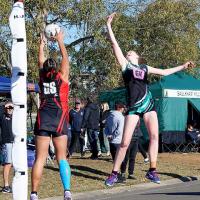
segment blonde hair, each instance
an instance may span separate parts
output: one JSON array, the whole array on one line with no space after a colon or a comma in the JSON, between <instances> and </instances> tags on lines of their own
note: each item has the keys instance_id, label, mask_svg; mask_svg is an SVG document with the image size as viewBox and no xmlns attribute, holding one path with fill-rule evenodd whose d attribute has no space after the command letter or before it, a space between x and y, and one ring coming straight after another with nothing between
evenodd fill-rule
<instances>
[{"instance_id":1,"label":"blonde hair","mask_svg":"<svg viewBox=\"0 0 200 200\"><path fill-rule=\"evenodd\" d=\"M101 105L101 106L103 110L104 111L109 110L109 106L107 102L103 102Z\"/></svg>"}]
</instances>

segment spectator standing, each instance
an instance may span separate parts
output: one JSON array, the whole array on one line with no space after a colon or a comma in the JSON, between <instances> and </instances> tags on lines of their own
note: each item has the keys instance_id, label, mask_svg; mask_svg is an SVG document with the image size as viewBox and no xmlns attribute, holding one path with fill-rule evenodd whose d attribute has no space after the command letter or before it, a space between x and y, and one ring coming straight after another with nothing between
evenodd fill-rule
<instances>
[{"instance_id":1,"label":"spectator standing","mask_svg":"<svg viewBox=\"0 0 200 200\"><path fill-rule=\"evenodd\" d=\"M139 126L139 122L136 127L130 143L128 148L124 159L121 165L121 180L124 181L126 180L126 170L127 164L129 161L128 174L128 178L131 179L136 179L134 175L134 173L135 161L138 150L139 142L139 138L143 135Z\"/></svg>"},{"instance_id":2,"label":"spectator standing","mask_svg":"<svg viewBox=\"0 0 200 200\"><path fill-rule=\"evenodd\" d=\"M81 101L78 99L76 99L74 108L70 110L69 115L69 122L71 126L71 141L69 149L69 153L71 157L73 153L78 140L79 140L80 148L81 157L82 156L84 156L84 152L85 154L83 147L84 149L84 139L81 135L81 129L84 112L84 109L81 108Z\"/></svg>"},{"instance_id":3,"label":"spectator standing","mask_svg":"<svg viewBox=\"0 0 200 200\"><path fill-rule=\"evenodd\" d=\"M124 125L124 118L123 113L125 109L125 108L124 104L120 103L116 103L115 108L115 110L110 112L109 116L107 118L105 126L105 133L109 141L110 145L110 151L113 161L114 161L117 150L121 143L123 131Z\"/></svg>"},{"instance_id":4,"label":"spectator standing","mask_svg":"<svg viewBox=\"0 0 200 200\"><path fill-rule=\"evenodd\" d=\"M144 148L143 147L141 140L143 139L141 139L142 137L139 138L138 146L138 150L142 155L144 159L144 163L149 163L149 159L147 154Z\"/></svg>"},{"instance_id":5,"label":"spectator standing","mask_svg":"<svg viewBox=\"0 0 200 200\"><path fill-rule=\"evenodd\" d=\"M110 147L108 139L106 135L105 134L105 126L106 120L110 113L109 106L107 102L105 102L101 104L100 117L100 130L98 146L98 155L101 155L102 149L105 148L106 154L108 157L110 154Z\"/></svg>"},{"instance_id":6,"label":"spectator standing","mask_svg":"<svg viewBox=\"0 0 200 200\"><path fill-rule=\"evenodd\" d=\"M4 186L2 190L3 193L11 193L12 191L11 187L9 185L9 178L10 172L12 165L12 150L14 139L13 133L12 130L12 121L13 105L11 102L7 102L5 105L5 107L1 107L0 112L0 123L2 138L2 146L3 164L3 176Z\"/></svg>"},{"instance_id":7,"label":"spectator standing","mask_svg":"<svg viewBox=\"0 0 200 200\"><path fill-rule=\"evenodd\" d=\"M92 102L90 98L87 98L87 103L84 112L83 120L82 125L82 131L84 131L84 129L87 129L88 139L90 144L92 155L91 154L91 159L98 159L98 148L97 144L99 132L100 111L100 110L98 105Z\"/></svg>"}]
</instances>

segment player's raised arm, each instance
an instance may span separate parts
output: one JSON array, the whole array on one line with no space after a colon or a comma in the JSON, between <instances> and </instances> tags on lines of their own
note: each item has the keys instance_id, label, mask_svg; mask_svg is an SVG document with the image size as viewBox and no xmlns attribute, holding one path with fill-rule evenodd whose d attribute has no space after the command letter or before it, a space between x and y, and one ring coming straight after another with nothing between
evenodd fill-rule
<instances>
[{"instance_id":1,"label":"player's raised arm","mask_svg":"<svg viewBox=\"0 0 200 200\"><path fill-rule=\"evenodd\" d=\"M44 49L47 41L43 33L41 33L40 36L40 42L39 49L38 64L39 68L43 68L43 65L45 61L45 58Z\"/></svg>"},{"instance_id":2,"label":"player's raised arm","mask_svg":"<svg viewBox=\"0 0 200 200\"><path fill-rule=\"evenodd\" d=\"M148 66L148 73L160 75L165 76L175 73L182 70L186 69L190 67L193 68L195 66L193 62L189 61L187 62L182 65L175 67L167 69L160 69Z\"/></svg>"},{"instance_id":3,"label":"player's raised arm","mask_svg":"<svg viewBox=\"0 0 200 200\"><path fill-rule=\"evenodd\" d=\"M112 42L112 47L116 58L120 65L121 67L122 65L122 67L126 65L128 61L127 61L122 52L120 47L119 46L117 41L112 30L111 24L115 15L117 14L115 13L113 13L107 17L107 23L108 33L110 38L111 44Z\"/></svg>"},{"instance_id":4,"label":"player's raised arm","mask_svg":"<svg viewBox=\"0 0 200 200\"><path fill-rule=\"evenodd\" d=\"M64 42L64 33L61 31L53 38L57 40L61 53L62 58L61 62L60 71L65 81L68 81L69 77L69 70L70 66L69 63L69 59L68 55Z\"/></svg>"}]
</instances>

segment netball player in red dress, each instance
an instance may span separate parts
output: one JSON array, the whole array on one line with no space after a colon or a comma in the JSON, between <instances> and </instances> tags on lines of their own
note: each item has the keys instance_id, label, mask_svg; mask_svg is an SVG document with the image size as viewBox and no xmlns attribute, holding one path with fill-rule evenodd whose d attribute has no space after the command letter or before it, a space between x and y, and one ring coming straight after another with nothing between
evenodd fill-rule
<instances>
[{"instance_id":1,"label":"netball player in red dress","mask_svg":"<svg viewBox=\"0 0 200 200\"><path fill-rule=\"evenodd\" d=\"M66 159L66 155L68 126L68 103L69 81L69 61L67 51L64 44L64 34L60 31L53 39L57 42L60 49L61 55L61 62L59 66L54 59L50 58L45 60L44 52L45 42L45 37L41 36L39 51L39 68L40 80L39 84L40 88L40 107L38 113L34 132L36 136L36 159L32 171L32 190L30 198L32 200L37 200L38 198L37 192L39 187L43 169L48 153L49 144L52 137L53 142L56 152L56 157L59 167L61 179L63 184L64 192L64 200L70 200L72 199L70 191L70 178L71 174L69 165Z\"/></svg>"}]
</instances>

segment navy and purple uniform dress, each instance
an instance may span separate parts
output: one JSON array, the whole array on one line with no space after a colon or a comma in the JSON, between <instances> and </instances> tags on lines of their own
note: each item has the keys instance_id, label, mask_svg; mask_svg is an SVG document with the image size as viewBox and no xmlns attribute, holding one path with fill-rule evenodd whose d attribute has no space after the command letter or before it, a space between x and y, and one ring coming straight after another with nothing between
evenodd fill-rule
<instances>
[{"instance_id":1,"label":"navy and purple uniform dress","mask_svg":"<svg viewBox=\"0 0 200 200\"><path fill-rule=\"evenodd\" d=\"M148 89L148 81L147 79L148 69L147 65L142 64L138 65L135 65L129 62L122 69L123 78L124 80L128 95L128 109L127 114L134 114L138 115L143 116L146 112L155 111L154 101L152 98L151 92Z\"/></svg>"}]
</instances>

